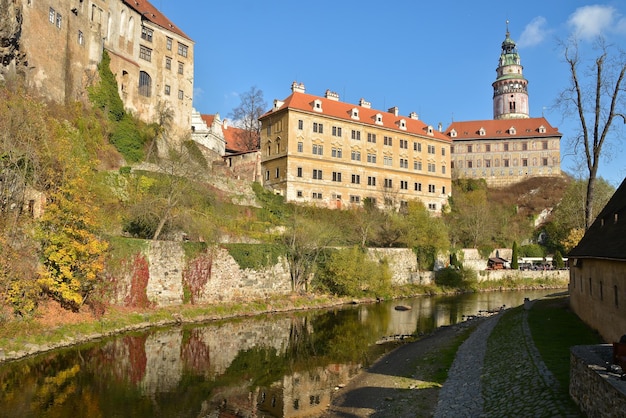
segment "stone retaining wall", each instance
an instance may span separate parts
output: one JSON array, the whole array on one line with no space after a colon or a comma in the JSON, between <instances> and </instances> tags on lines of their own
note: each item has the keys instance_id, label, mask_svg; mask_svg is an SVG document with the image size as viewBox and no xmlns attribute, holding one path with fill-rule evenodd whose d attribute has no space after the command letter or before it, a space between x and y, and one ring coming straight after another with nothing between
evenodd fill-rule
<instances>
[{"instance_id":1,"label":"stone retaining wall","mask_svg":"<svg viewBox=\"0 0 626 418\"><path fill-rule=\"evenodd\" d=\"M569 280L569 270L510 270L505 269L501 270L483 270L478 272L478 281L493 281L507 279L518 280L526 278L535 279L548 278L553 278L562 280L565 282Z\"/></svg>"},{"instance_id":2,"label":"stone retaining wall","mask_svg":"<svg viewBox=\"0 0 626 418\"><path fill-rule=\"evenodd\" d=\"M570 378L569 394L585 416L592 417L623 417L626 410L626 381L622 381L619 374L607 370L607 364L612 364L612 345L604 344L605 345L582 346L571 347Z\"/></svg>"}]
</instances>

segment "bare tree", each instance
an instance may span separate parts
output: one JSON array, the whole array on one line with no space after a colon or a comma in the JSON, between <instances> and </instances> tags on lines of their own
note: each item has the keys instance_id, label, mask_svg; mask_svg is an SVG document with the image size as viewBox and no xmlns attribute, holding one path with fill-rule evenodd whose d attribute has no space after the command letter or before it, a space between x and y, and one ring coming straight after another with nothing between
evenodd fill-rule
<instances>
[{"instance_id":1,"label":"bare tree","mask_svg":"<svg viewBox=\"0 0 626 418\"><path fill-rule=\"evenodd\" d=\"M259 148L260 144L260 133L261 125L259 119L268 108L263 96L263 91L256 88L256 86L252 86L250 90L240 95L241 101L238 107L233 109L230 116L233 120L234 125L243 130L238 134L240 143L248 150L255 150Z\"/></svg>"},{"instance_id":2,"label":"bare tree","mask_svg":"<svg viewBox=\"0 0 626 418\"><path fill-rule=\"evenodd\" d=\"M577 118L580 123L579 133L573 140L575 149L583 146L585 163L588 174L585 205L585 229L589 228L594 219L593 213L596 181L600 159L603 155L602 151L606 140L614 131L613 123L616 117L621 117L626 124L626 116L623 112L625 103L623 82L626 71L626 58L623 51L613 49L600 37L593 49L598 55L591 60L586 60L579 55L579 46L575 38L564 44L564 59L568 65L572 83L559 96L558 106L568 114L576 114ZM581 73L581 66L587 66Z\"/></svg>"}]
</instances>

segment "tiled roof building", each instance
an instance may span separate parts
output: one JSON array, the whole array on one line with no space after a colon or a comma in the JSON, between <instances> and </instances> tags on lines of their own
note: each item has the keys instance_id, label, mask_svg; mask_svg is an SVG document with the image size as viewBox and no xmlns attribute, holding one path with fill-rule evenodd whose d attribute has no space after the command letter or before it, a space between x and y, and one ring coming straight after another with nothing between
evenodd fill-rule
<instances>
[{"instance_id":1,"label":"tiled roof building","mask_svg":"<svg viewBox=\"0 0 626 418\"><path fill-rule=\"evenodd\" d=\"M411 200L421 200L431 211L439 211L450 193L450 138L421 121L414 112L406 117L400 115L396 107L383 111L372 109L371 104L363 99L356 105L339 101L339 95L328 90L324 97L307 94L303 85L293 82L291 95L283 100L275 100L273 108L261 117L261 146L263 181L265 186L284 196L287 201L317 204L332 208L338 208L361 205L365 197L374 200L378 206L398 207Z\"/></svg>"},{"instance_id":2,"label":"tiled roof building","mask_svg":"<svg viewBox=\"0 0 626 418\"><path fill-rule=\"evenodd\" d=\"M568 258L570 269L570 282L569 287L570 301L572 308L581 319L598 331L607 342L619 341L620 337L626 334L626 179L619 187L575 248L570 251Z\"/></svg>"},{"instance_id":3,"label":"tiled roof building","mask_svg":"<svg viewBox=\"0 0 626 418\"><path fill-rule=\"evenodd\" d=\"M482 120L459 122L453 122L444 132L453 142L451 161L453 178L484 178L490 186L504 186L521 181L529 177L542 176L561 176L560 163L560 141L562 134L543 117L533 118L529 117L528 82L523 75L523 69L515 42L511 39L507 28L506 34L498 64L496 81L492 84L493 90L493 120Z\"/></svg>"}]
</instances>

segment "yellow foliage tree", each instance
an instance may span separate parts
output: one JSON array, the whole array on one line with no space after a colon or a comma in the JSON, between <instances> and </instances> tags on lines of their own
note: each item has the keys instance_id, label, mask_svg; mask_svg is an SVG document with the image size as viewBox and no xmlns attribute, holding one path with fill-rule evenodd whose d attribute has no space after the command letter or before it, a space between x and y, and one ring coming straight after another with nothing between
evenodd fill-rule
<instances>
[{"instance_id":1,"label":"yellow foliage tree","mask_svg":"<svg viewBox=\"0 0 626 418\"><path fill-rule=\"evenodd\" d=\"M561 243L566 251L567 252L571 251L575 247L577 246L580 241L583 237L585 232L585 228L572 228L566 238L561 241Z\"/></svg>"},{"instance_id":2,"label":"yellow foliage tree","mask_svg":"<svg viewBox=\"0 0 626 418\"><path fill-rule=\"evenodd\" d=\"M66 182L53 194L40 221L36 235L42 245L42 262L40 267L38 283L46 293L66 307L76 310L84 303L85 299L96 286L99 273L104 269L104 257L108 244L95 235L96 227L95 212L84 176L78 176Z\"/></svg>"}]
</instances>

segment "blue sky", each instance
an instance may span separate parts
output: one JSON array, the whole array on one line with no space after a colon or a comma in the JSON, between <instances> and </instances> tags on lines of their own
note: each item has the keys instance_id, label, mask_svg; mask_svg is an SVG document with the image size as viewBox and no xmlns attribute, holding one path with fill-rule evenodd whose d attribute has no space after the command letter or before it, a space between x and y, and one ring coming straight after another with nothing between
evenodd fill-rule
<instances>
[{"instance_id":1,"label":"blue sky","mask_svg":"<svg viewBox=\"0 0 626 418\"><path fill-rule=\"evenodd\" d=\"M563 133L561 148L563 170L584 178L586 171L577 167L577 159L568 142L575 132L576 120L564 118L554 107L558 94L568 84L569 74L556 41L577 32L583 52L599 34L614 44L626 50L626 1L615 0L598 3L574 0L532 0L513 2L441 0L437 1L347 2L320 0L314 2L235 0L217 2L210 0L152 0L153 4L195 41L194 108L205 114L219 113L226 118L240 102L239 95L254 86L263 91L268 107L276 99L283 99L291 94L290 87L293 80L304 83L307 93L322 96L327 89L338 93L342 102L356 103L363 97L376 109L385 110L396 105L404 116L415 110L423 121L436 127L441 121L445 129L452 121L492 119L492 84L508 19L511 38L517 43L529 89L530 112L532 117L544 116ZM626 131L618 120L624 143L614 139L606 153L610 158L601 162L600 175L616 186L626 177Z\"/></svg>"}]
</instances>

